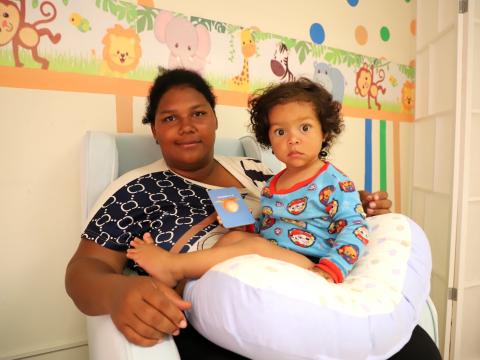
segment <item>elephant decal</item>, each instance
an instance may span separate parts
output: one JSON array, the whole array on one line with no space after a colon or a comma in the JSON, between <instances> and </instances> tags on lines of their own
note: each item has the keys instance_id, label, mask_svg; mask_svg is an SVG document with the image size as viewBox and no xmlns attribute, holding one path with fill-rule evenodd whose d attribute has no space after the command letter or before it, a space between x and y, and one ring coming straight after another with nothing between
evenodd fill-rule
<instances>
[{"instance_id":1,"label":"elephant decal","mask_svg":"<svg viewBox=\"0 0 480 360\"><path fill-rule=\"evenodd\" d=\"M168 68L176 68L180 67L199 72L203 72L206 62L206 58L210 51L210 34L206 27L202 25L198 25L194 26L190 21L182 17L175 17L171 12L165 11L161 11L157 16L155 20L154 31L155 36L159 42L166 44L170 51Z\"/></svg>"}]
</instances>

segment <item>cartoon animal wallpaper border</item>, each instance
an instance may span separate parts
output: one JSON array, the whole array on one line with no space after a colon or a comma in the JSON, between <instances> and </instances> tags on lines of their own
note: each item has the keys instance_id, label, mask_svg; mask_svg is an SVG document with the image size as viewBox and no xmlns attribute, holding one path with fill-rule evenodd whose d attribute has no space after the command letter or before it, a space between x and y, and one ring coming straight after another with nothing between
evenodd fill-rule
<instances>
[{"instance_id":1,"label":"cartoon animal wallpaper border","mask_svg":"<svg viewBox=\"0 0 480 360\"><path fill-rule=\"evenodd\" d=\"M342 102L344 116L365 119L365 162L366 166L365 187L370 190L372 181L371 136L371 119L381 120L380 131L381 155L380 167L381 187L386 187L386 120L394 122L394 139L395 199L399 202L399 174L398 121L414 121L415 71L412 67L325 46L317 43L298 40L279 35L263 32L256 27L244 28L218 21L161 10L153 7L153 1L135 2L107 0L85 0L80 3L69 0L0 0L0 86L115 94L117 107L124 114L117 119L117 129L120 133L133 131L131 103L133 96L146 96L151 82L157 74L159 67L168 68L182 66L202 73L214 87L220 104L239 106L245 106L250 93L273 82L288 81L301 76L309 77L325 86L338 101Z\"/></svg>"},{"instance_id":2,"label":"cartoon animal wallpaper border","mask_svg":"<svg viewBox=\"0 0 480 360\"><path fill-rule=\"evenodd\" d=\"M57 73L93 76L94 84L88 92L96 92L99 81L107 79L98 76L144 82L121 93L135 95L145 95L150 82L155 76L159 67L169 68L181 66L201 72L217 90L243 93L225 101L244 104L249 93L272 82L292 80L300 76L309 77L325 86L343 106L345 116L406 121L413 121L414 95L414 69L408 66L321 45L264 32L255 27L245 28L212 20L170 12L125 1L103 0L85 0L80 6L69 0L30 0L27 7L26 0L0 0L2 19L0 37L0 67L11 67L27 69L45 69L49 72L28 71L28 83L23 84L20 77L15 82L23 87L44 88L35 80L59 77ZM58 90L87 91L73 83L68 90L59 84ZM16 85L4 78L2 85ZM39 20L27 23L26 16ZM101 85L99 92L107 91ZM14 71L15 77L21 72ZM118 93L115 88L110 93Z\"/></svg>"}]
</instances>

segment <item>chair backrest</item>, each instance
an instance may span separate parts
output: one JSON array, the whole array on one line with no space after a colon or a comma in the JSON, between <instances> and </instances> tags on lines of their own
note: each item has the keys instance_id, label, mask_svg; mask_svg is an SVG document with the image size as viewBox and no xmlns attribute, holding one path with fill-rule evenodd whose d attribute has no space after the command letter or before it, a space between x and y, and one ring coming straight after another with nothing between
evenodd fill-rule
<instances>
[{"instance_id":1,"label":"chair backrest","mask_svg":"<svg viewBox=\"0 0 480 360\"><path fill-rule=\"evenodd\" d=\"M113 180L131 170L148 164L160 159L162 155L158 145L154 141L151 135L110 133L95 131L88 131L84 137L82 162L81 181L82 222L86 221L90 209L103 191ZM239 139L229 138L217 138L215 142L215 153L230 156L248 156L262 161L275 172L281 169L281 165L271 153L260 147L253 137L245 136Z\"/></svg>"}]
</instances>

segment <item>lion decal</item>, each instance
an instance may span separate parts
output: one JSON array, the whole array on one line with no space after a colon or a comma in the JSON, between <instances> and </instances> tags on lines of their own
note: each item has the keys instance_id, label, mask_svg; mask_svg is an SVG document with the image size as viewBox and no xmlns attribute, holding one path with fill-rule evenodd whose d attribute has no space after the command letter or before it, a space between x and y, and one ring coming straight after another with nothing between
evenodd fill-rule
<instances>
[{"instance_id":1,"label":"lion decal","mask_svg":"<svg viewBox=\"0 0 480 360\"><path fill-rule=\"evenodd\" d=\"M411 112L415 105L415 87L414 83L410 81L406 81L403 85L401 92L402 108L407 112Z\"/></svg>"},{"instance_id":2,"label":"lion decal","mask_svg":"<svg viewBox=\"0 0 480 360\"><path fill-rule=\"evenodd\" d=\"M103 52L103 60L99 75L107 76L122 77L126 77L128 73L136 68L140 60L142 53L140 43L140 39L137 33L131 28L126 29L117 24L112 28L108 28L106 33L102 40L104 45Z\"/></svg>"}]
</instances>

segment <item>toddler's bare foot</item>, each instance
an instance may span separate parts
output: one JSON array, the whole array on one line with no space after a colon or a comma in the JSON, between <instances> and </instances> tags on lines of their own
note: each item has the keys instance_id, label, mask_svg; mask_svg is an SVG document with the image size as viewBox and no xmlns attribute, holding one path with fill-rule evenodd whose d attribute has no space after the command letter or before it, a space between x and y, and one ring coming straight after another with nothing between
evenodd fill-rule
<instances>
[{"instance_id":1,"label":"toddler's bare foot","mask_svg":"<svg viewBox=\"0 0 480 360\"><path fill-rule=\"evenodd\" d=\"M144 233L143 237L143 241L148 244L154 245L155 243L150 233L149 232L145 232L147 233Z\"/></svg>"},{"instance_id":2,"label":"toddler's bare foot","mask_svg":"<svg viewBox=\"0 0 480 360\"><path fill-rule=\"evenodd\" d=\"M130 244L133 248L127 250L127 258L128 258L134 261L152 276L166 284L172 287L176 286L177 282L183 279L179 272L175 271L176 267L175 260L176 255L154 245L149 234L145 234L144 240L137 238L133 239Z\"/></svg>"}]
</instances>

